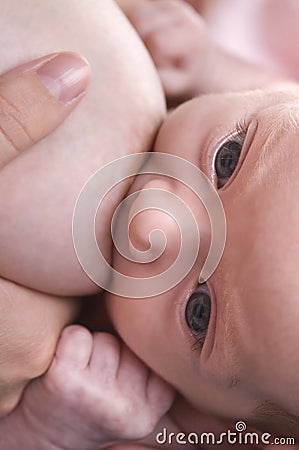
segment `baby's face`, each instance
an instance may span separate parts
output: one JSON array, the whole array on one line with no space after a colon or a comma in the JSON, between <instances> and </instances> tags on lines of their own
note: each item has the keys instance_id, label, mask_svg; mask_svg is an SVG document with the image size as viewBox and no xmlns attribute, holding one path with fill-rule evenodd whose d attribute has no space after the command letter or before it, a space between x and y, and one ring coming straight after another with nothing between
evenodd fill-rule
<instances>
[{"instance_id":1,"label":"baby's face","mask_svg":"<svg viewBox=\"0 0 299 450\"><path fill-rule=\"evenodd\" d=\"M201 203L179 183L154 176L140 176L135 183L135 188L152 187L167 189L182 198L194 213L201 236L199 256L188 276L174 288L153 298L138 300L126 299L110 295L108 305L116 328L127 343L143 360L175 386L194 406L228 417L243 419L270 431L298 434L299 412L299 363L298 350L299 328L299 230L299 183L298 178L299 156L297 145L299 141L299 116L298 91L255 91L241 94L212 95L193 100L181 106L165 122L156 141L155 151L181 156L200 168L214 184L222 201L227 221L227 240L220 264L205 284L197 285L198 277L209 247L211 235L208 217ZM157 273L173 262L179 250L179 235L171 220L159 211L147 210L135 218L131 225L130 234L134 245L141 250L147 249L150 228L161 228L167 236L167 246L162 257L149 264L136 264L124 259L115 252L114 264L116 269L132 276L147 278Z\"/></svg>"}]
</instances>

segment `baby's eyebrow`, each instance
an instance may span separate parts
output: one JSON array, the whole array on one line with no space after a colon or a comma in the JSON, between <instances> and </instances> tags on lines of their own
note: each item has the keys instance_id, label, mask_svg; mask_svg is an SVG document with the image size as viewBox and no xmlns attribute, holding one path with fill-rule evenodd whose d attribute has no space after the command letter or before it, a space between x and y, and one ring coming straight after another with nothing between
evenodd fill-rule
<instances>
[{"instance_id":1,"label":"baby's eyebrow","mask_svg":"<svg viewBox=\"0 0 299 450\"><path fill-rule=\"evenodd\" d=\"M283 137L289 134L298 135L298 143L299 141L299 108L297 102L285 102L274 107L260 116L257 120L257 133L261 142L261 144L257 156L254 169L257 179L263 179L264 173L269 171L269 167L273 167L278 159L280 160L284 153L279 144Z\"/></svg>"}]
</instances>

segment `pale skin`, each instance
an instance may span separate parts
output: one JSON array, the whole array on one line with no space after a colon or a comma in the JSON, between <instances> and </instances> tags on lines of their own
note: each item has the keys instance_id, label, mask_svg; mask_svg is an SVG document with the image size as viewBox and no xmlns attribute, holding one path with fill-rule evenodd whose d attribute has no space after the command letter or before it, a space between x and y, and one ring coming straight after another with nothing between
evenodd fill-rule
<instances>
[{"instance_id":1,"label":"pale skin","mask_svg":"<svg viewBox=\"0 0 299 450\"><path fill-rule=\"evenodd\" d=\"M192 351L196 341L186 323L185 312L191 294L196 289L201 264L200 260L187 278L174 289L154 299L137 301L109 296L109 307L115 326L126 343L151 367L179 390L182 395L198 408L228 418L241 417L249 423L269 431L297 437L297 421L296 356L291 349L296 349L298 310L296 300L296 280L291 275L297 266L296 247L289 255L287 271L280 266L280 278L276 276L275 266L289 248L288 237L292 236L292 246L296 246L297 236L296 219L296 171L292 169L297 160L293 153L285 153L289 145L295 145L297 136L290 119L293 110L292 101L296 102L296 90L288 92L250 93L246 95L221 95L192 101L178 109L162 126L154 151L167 148L179 156L183 141L188 144L188 159L195 164L197 160L208 135L213 136L210 148L216 149L220 138L232 130L236 119L243 113L245 104L259 123L259 133L239 172L227 189L219 191L226 213L228 228L227 243L221 263L208 283L212 296L211 317L203 347ZM268 160L263 158L259 170L255 165L257 156L266 139L273 115L281 119L281 128L289 123L288 134L279 136L276 152L269 155L271 166L267 165ZM167 220L163 220L163 214L155 215L155 226L159 225L167 235L169 248L160 264L165 268L165 261L172 262L176 253L177 235ZM131 229L133 240L144 250L148 244L147 225L150 221L152 212L141 214ZM208 236L201 207L179 186L169 183L169 190L184 199L193 210L202 234ZM138 268L116 257L114 266L130 275L147 277L160 270L158 261L148 268L142 265ZM284 216L290 207L293 213L285 225L288 240L282 237L275 224L276 215ZM265 414L258 417L258 408L261 412L268 399L273 409L290 416L284 421L279 414ZM277 170L279 181L286 172L293 183L278 182L275 188L271 180ZM281 311L280 302L287 282L286 310ZM201 159L201 169L211 176L207 159ZM160 187L160 179L153 179L151 187ZM197 123L204 123L204 128L198 129ZM274 250L272 238L276 243ZM271 200L271 209L267 206Z\"/></svg>"},{"instance_id":2,"label":"pale skin","mask_svg":"<svg viewBox=\"0 0 299 450\"><path fill-rule=\"evenodd\" d=\"M44 137L48 133L58 126L82 99L90 78L90 68L80 57L69 54L57 55L52 54L18 67L1 76L0 92L1 96L1 134L0 167L2 171L10 161ZM0 416L4 415L12 410L18 401L26 384L32 379L42 374L47 368L54 354L57 341L62 328L75 319L79 311L79 303L75 299L72 304L61 297L51 297L13 283L4 279L0 279L1 338L0 343L1 352L0 365L1 369L0 384ZM66 102L54 97L42 84L37 72L52 64L60 67L64 66L71 70L74 65L80 66L81 80L77 78L79 91L73 90L75 86L71 88L77 97L71 101ZM63 88L60 94L65 95Z\"/></svg>"},{"instance_id":3,"label":"pale skin","mask_svg":"<svg viewBox=\"0 0 299 450\"><path fill-rule=\"evenodd\" d=\"M37 21L28 3L4 2L1 26L6 46L16 50L2 55L0 68L3 72L32 57L63 48L83 54L89 60L93 76L89 92L68 124L17 158L19 145L5 157L1 156L2 169L0 174L1 194L0 206L1 224L1 275L44 291L55 291L65 294L90 293L101 289L90 281L81 268L74 252L70 230L73 206L83 184L92 173L108 161L130 153L148 150L165 113L165 104L158 78L151 60L123 15L112 1L91 2L82 16L82 3L66 0L56 5L53 1L34 6ZM45 372L53 359L60 333L66 325L75 321L80 310L80 302L74 299L52 296L28 289L3 278L1 282L1 329L5 330L0 339L1 358L0 409L1 416L10 412L17 404L27 383ZM109 216L128 188L123 185L111 195L104 206L107 222L98 222L98 240L104 242L108 259L111 243L106 237ZM44 112L42 117L37 107L31 126L37 121L41 123L41 137L44 125L41 118L50 120L53 128L54 113ZM28 134L32 136L31 144L37 140L29 125L24 126L24 134L16 127L16 136L28 139ZM27 117L26 109L18 106L17 100L14 96L11 100ZM116 74L115 68L124 65L129 69ZM118 31L123 34L125 43L119 44ZM66 177L64 168L67 160L70 177ZM117 132L111 125L111 119L118 123ZM71 28L65 26L64 17L68 17ZM45 262L44 253L50 256ZM24 234L30 231L31 238ZM49 267L54 269L50 276ZM146 76L147 83L142 83ZM36 41L37 34L41 37ZM53 239L58 245L53 245Z\"/></svg>"},{"instance_id":4,"label":"pale skin","mask_svg":"<svg viewBox=\"0 0 299 450\"><path fill-rule=\"evenodd\" d=\"M70 118L72 138L68 139L67 127L20 156L20 136L32 145L72 108L64 109L56 119L51 103L58 107L51 95L43 110L32 106L41 103L34 90L28 107L36 113L31 118L23 103L17 102L15 85L11 89L11 96L1 90L8 106L20 111L14 135L1 124L9 139L14 145L9 154L1 153L2 169L0 177L4 186L10 186L10 204L4 196L1 201L2 214L7 218L4 233L17 230L6 225L20 209L27 194L31 207L22 219L28 223L32 219L39 230L36 242L6 235L11 244L12 253L7 256L3 275L8 275L10 265L22 277L17 280L36 288L53 291L47 287L47 279L56 292L71 293L88 293L100 290L86 276L76 260L69 231L74 203L83 183L92 173L106 162L129 153L148 150L165 112L165 104L158 78L150 58L132 30L113 2L101 2L99 10L93 1L83 21L81 5L66 1L63 5L70 21L78 25L74 31L65 30L61 12L49 5L41 8L37 24L41 32L52 29L54 22L56 31L52 42L48 39L43 41L50 50L58 44L83 53L88 57L94 75L100 82L91 87L81 109L81 115ZM1 415L1 447L14 449L102 448L115 441L139 439L150 433L173 402L174 391L142 362L117 338L103 333L92 334L81 326L66 328L56 344L62 329L77 317L80 303L74 299L58 298L27 289L8 281L2 280L1 389L0 393ZM32 52L33 32L26 19L28 3L23 15L14 15L9 28L15 32L6 36L12 40L24 33L22 55ZM102 217L109 216L128 187L122 186L107 200ZM98 221L98 238L105 243L108 261L111 244L106 238L108 219L106 224ZM51 220L55 222L62 246L51 255L54 229L47 217L49 207ZM49 252L49 268L55 260L57 280L39 260L44 251ZM56 197L47 188L65 196L63 214L55 216ZM67 159L71 174L76 170L76 176L71 184L58 169ZM25 250L29 258L21 268L13 257L14 245L17 252ZM40 278L32 268L27 272L29 259L34 258L37 270L41 269ZM31 383L17 406L26 385L32 379L38 377L49 368L47 375ZM91 32L96 43L105 39L105 45L90 47ZM50 83L51 94L60 94L54 79ZM125 66L129 71L116 74L115 67ZM126 44L119 45L118 32L123 34ZM42 239L45 246L41 253L35 253ZM81 26L80 44L73 39ZM44 71L38 75L49 82L48 72ZM54 178L45 182L43 169ZM88 82L91 71L85 61L80 62L88 68ZM6 8L13 13L14 7L10 2ZM117 125L116 131L109 122L113 119ZM13 188L17 174L18 190ZM96 22L93 29L90 24L91 17ZM85 407L82 403L83 394L86 399ZM53 163L56 170L48 171ZM46 49L39 48L33 51L40 52ZM23 25L17 22L21 16ZM95 400L100 407L95 409ZM99 122L93 120L99 116Z\"/></svg>"},{"instance_id":5,"label":"pale skin","mask_svg":"<svg viewBox=\"0 0 299 450\"><path fill-rule=\"evenodd\" d=\"M11 450L19 450L21 442L24 449L48 450L71 449L97 450L117 441L138 440L150 434L172 404L174 391L133 354L131 350L117 338L107 333L91 333L85 328L75 325L66 328L63 332L56 351L55 357L47 374L39 379L32 382L27 388L21 402L14 411L0 422L1 435L0 442Z\"/></svg>"},{"instance_id":6,"label":"pale skin","mask_svg":"<svg viewBox=\"0 0 299 450\"><path fill-rule=\"evenodd\" d=\"M230 65L230 70L237 71L242 79L242 89L249 89L257 85L266 86L273 77L273 73L278 77L298 81L298 54L294 50L294 44L298 39L298 30L297 23L299 12L298 3L291 0L222 0L159 0L155 5L147 0L119 0L133 24L137 27L157 67L170 107L203 93L225 90L238 91L238 84L234 83L232 78L225 76L226 65ZM213 69L215 60L222 63L224 77L216 77ZM201 58L193 57L200 50ZM194 13L194 7L201 15ZM202 60L205 65L203 70ZM171 32L172 38L168 38Z\"/></svg>"},{"instance_id":7,"label":"pale skin","mask_svg":"<svg viewBox=\"0 0 299 450\"><path fill-rule=\"evenodd\" d=\"M0 71L3 72L25 60L63 48L80 53L89 61L93 74L90 89L79 109L63 127L47 140L14 161L0 173L0 222L7 224L1 228L0 247L0 273L3 277L43 292L60 295L85 295L99 292L99 287L90 280L80 266L73 246L71 230L73 209L81 189L90 176L104 165L117 158L125 155L149 150L154 136L165 114L165 102L160 84L152 62L124 16L113 0L93 1L69 0L38 3L34 2L32 8L16 0L2 2L1 28L6 47L15 48L15 52L8 52L1 58ZM97 239L108 262L111 257L111 240L107 239L112 213L125 194L129 183L124 183L105 199L97 225ZM124 42L120 43L119 36L124 36ZM68 175L65 173L66 160ZM45 153L44 148L52 150ZM65 17L70 25L66 26ZM118 72L115 67L123 68Z\"/></svg>"},{"instance_id":8,"label":"pale skin","mask_svg":"<svg viewBox=\"0 0 299 450\"><path fill-rule=\"evenodd\" d=\"M199 167L216 186L224 207L228 225L226 246L220 264L207 283L211 305L210 321L205 324L204 336L193 350L197 340L185 318L191 294L198 288L198 299L202 295L197 281L209 243L210 234L203 206L180 184L169 180L167 189L182 198L194 212L203 240L197 263L188 276L175 288L155 298L138 301L107 295L109 310L116 328L126 343L154 370L174 386L195 409L206 411L227 419L244 419L248 424L261 430L298 439L299 407L297 343L298 339L297 326L299 315L297 302L298 232L297 224L299 219L297 169L299 163L296 148L298 140L299 120L297 102L299 92L297 85L264 78L266 88L234 94L224 92L233 85L235 91L248 88L248 79L243 78L243 68L228 60L225 67L213 59L213 66L203 64L203 70L197 73L198 88L202 80L206 89L213 91L219 78L218 93L204 96L182 105L169 116L162 126L156 141L155 152L164 152L183 157ZM149 210L137 216L130 229L132 241L140 251L149 247L148 237L151 225L164 231L169 241L162 258L149 265L132 263L115 254L114 263L117 269L132 276L149 277L173 262L178 251L178 233L167 215ZM143 17L141 3L130 10L130 17L150 50L160 73L165 69L158 58L173 49L165 39L156 39L154 48L148 38L158 25L155 11L167 3L170 33L179 7L173 6L174 17L170 17L170 2L156 2L148 3ZM218 175L213 162L223 140L235 132L237 122L245 122L246 138L242 140L242 151L235 169L221 187L217 186ZM136 180L131 190L154 187L165 189L166 179L142 177ZM261 86L260 70L255 79L253 69L250 79L251 88ZM186 16L181 26L187 30L197 19ZM183 424L188 408L186 404L180 417L182 429L189 429L188 423ZM197 39L193 44L200 55L202 41ZM167 20L165 19L162 32L167 36ZM204 32L199 19L198 38ZM188 62L192 63L193 54L185 55ZM171 43L176 37L169 33ZM170 64L168 68L174 71L176 67Z\"/></svg>"},{"instance_id":9,"label":"pale skin","mask_svg":"<svg viewBox=\"0 0 299 450\"><path fill-rule=\"evenodd\" d=\"M33 383L26 392L24 399L24 403L10 416L3 423L7 430L16 429L16 422L22 431L21 436L24 436L23 426L25 421L28 434L28 441L31 445L38 445L38 448L54 448L69 445L73 445L72 449L78 444L78 439L82 439L82 446L89 448L90 431L93 427L92 422L102 421L111 413L113 417L123 417L119 410L119 403L115 404L111 403L111 398L115 398L115 392L119 389L116 383L109 383L109 386L105 385L105 380L107 381L105 370L103 370L103 362L109 369L109 361L114 361L112 372L108 371L110 377L114 378L113 374L115 370L115 362L119 357L119 343L113 338L103 334L97 334L92 336L85 330L77 327L68 329L63 335L57 349L56 356L47 375L38 381ZM190 376L187 383L182 370L178 369L182 366L182 360L184 361L186 351L186 347L183 343L176 334L178 330L175 327L176 324L171 325L171 314L168 307L175 295L179 300L181 289L190 292L195 283L195 271L193 271L185 281L188 285L180 286L179 292L170 292L167 298L161 298L160 307L160 321L155 321L158 328L154 330L161 338L165 321L167 321L169 335L159 341L160 350L155 352L155 356L145 353L145 345L148 341L147 336L143 333L149 333L148 322L143 325L143 319L145 312L150 316L152 311L151 304L144 301L140 304L140 310L134 307L131 308L132 304L128 302L121 303L113 302L117 306L112 307L114 320L117 325L120 332L128 343L132 344L133 350L140 354L140 356L160 373L177 387L179 391L185 395L187 399L194 398L195 386L198 388L198 381L203 381L202 378L198 378L203 372L209 375L213 375L213 368L216 374L216 369L212 367L209 371L201 368L198 373L193 370L190 371L190 366L186 365L185 370ZM181 124L182 117L185 120L190 117L190 121L188 121L188 137L190 140L190 148L192 151L192 141L198 141L203 138L197 135L198 131L195 125L190 137L190 124L192 125L191 117L194 117L193 121L201 118L200 113L200 100L195 104L190 104L185 106L185 110L176 112L166 123L162 129L157 142L156 151L159 151L159 145L174 149L172 138L169 142L169 135L173 137L175 132L182 131L186 127L177 127L176 118ZM86 405L86 410L82 411L69 418L72 424L77 423L82 424L82 413L88 424L88 435L80 434L79 437L71 433L68 443L56 441L59 437L57 427L61 422L62 418L66 420L66 428L69 426L67 414L64 414L63 407L67 411L74 406L74 398L76 401L76 393L83 388L87 389L87 385L91 385L94 388L90 391L86 389L87 399L90 394L89 402ZM234 120L238 115L238 95L233 100L229 97L212 97L208 98L208 109L210 110L209 119L212 122L205 123L206 116L202 122L207 126L207 134L211 126L213 129L216 121L222 121L221 110L220 106L228 104L235 108L229 116L225 110L225 118L227 122L222 124L223 128L218 129L219 134L226 134L226 128L230 125L234 126ZM121 384L121 389L124 394L131 393L128 397L129 404L135 403L132 394L132 384L136 390L136 382L132 383L132 377L133 373L129 372L134 368L134 374L139 377L141 394L145 393L145 383L140 374L148 369L134 356L126 349L127 363L125 357L124 364L120 366L120 371L124 373L124 377ZM153 401L145 402L140 405L140 411L145 412L145 422L147 426L143 429L141 434L146 434L153 425L152 414L154 410L155 423L168 407L171 401L171 391L165 390L165 385L160 384L160 388L154 390L154 397L158 394L160 389L165 396L165 404L159 402L158 404ZM116 430L111 427L111 423L107 423L106 430L100 430L96 426L94 441L97 440L99 445L106 445L102 442L116 439L131 438L135 438L138 436L128 435L124 435L124 430L128 430L128 423L124 424L121 428ZM58 395L57 403L61 409L58 416L53 416L53 426L45 430L44 425L40 420L41 414L48 414L46 409L41 410L39 407L40 398L44 398L46 405L49 400L55 405L57 393ZM187 430L187 426L183 422L182 417L186 417L186 411L191 408L187 405L182 406L178 403L171 413L174 419L179 424L180 428ZM206 381L205 390L213 388L214 393L219 407L221 408L221 401L218 400L222 398L222 406L226 405L226 393L216 389L218 380L213 381L213 377L211 382ZM200 409L209 409L208 399L206 405L202 393L197 391L197 395L193 401ZM95 412L94 403L95 394L96 392L102 400L104 394L109 394L108 404L102 403L99 408ZM131 310L132 316L132 330L126 330L123 322ZM258 110L261 101L264 101L264 97L257 99L255 104L254 98L248 93L248 101L251 108L254 104ZM182 358L178 361L171 357L171 346L177 346ZM134 231L136 239L140 242L144 242L144 235L140 233L140 228ZM282 93L282 102L289 101L294 97L292 93L288 94ZM189 331L185 329L185 339L190 347L192 337ZM182 136L176 135L177 143L177 150L179 153L179 138L187 142L187 136L183 135ZM216 287L222 285L221 275L217 278L215 273L215 283L211 278ZM190 160L194 162L197 158L196 153L197 149L190 152ZM203 223L202 218L199 211L195 211L200 227ZM169 363L166 371L160 367L165 361L165 355ZM107 350L107 359L103 358L98 359L97 354L102 353ZM146 448L141 445L131 445L126 448ZM169 371L174 368L176 375L175 379L171 376ZM245 399L243 398L231 406L239 405ZM115 448L124 449L126 444L121 444ZM184 383L189 385L189 391L182 387ZM68 389L66 392L65 378L68 378ZM197 205L192 205L192 197L187 199L191 202L191 207L196 208ZM140 335L140 345L132 342L134 339L138 341ZM166 261L172 254L166 253L165 257ZM64 404L61 403L61 393L64 397ZM155 342L151 337L151 345L155 346ZM175 248L175 240L172 240L173 248ZM92 341L94 346L94 350L91 350L91 345ZM61 379L61 371L63 367L63 379ZM239 394L243 394L241 385ZM140 395L137 395L137 403L140 399ZM222 414L222 408L221 411L211 411ZM186 192L181 192L183 199ZM130 267L125 266L125 269L130 271ZM135 332L138 332L138 339L136 339ZM78 343L75 339L78 332ZM66 377L69 369L70 377ZM158 384L162 382L157 377L157 379ZM76 438L76 442L72 444L72 440ZM214 115L216 109L219 115ZM104 378L98 378L98 373ZM165 353L163 362L163 351L168 353ZM85 362L90 359L89 365ZM28 428L28 419L31 426ZM163 314L165 314L165 319L163 322ZM269 99L269 107L271 107L271 103ZM200 401L196 400L198 395ZM274 93L274 100L277 101ZM159 220L164 218L159 216ZM141 219L146 221L146 217ZM170 239L174 238L170 234ZM159 265L155 267L159 270ZM168 348L168 344L173 343ZM156 358L154 363L152 358ZM77 352L72 349L75 347ZM123 309L127 310L126 314ZM143 326L142 330L138 329ZM110 421L114 422L115 418ZM109 439L106 438L108 433ZM154 184L158 181L154 180ZM118 348L117 352L114 348ZM72 414L76 411L72 410ZM18 422L14 421L18 418ZM17 445L13 441L13 445Z\"/></svg>"},{"instance_id":10,"label":"pale skin","mask_svg":"<svg viewBox=\"0 0 299 450\"><path fill-rule=\"evenodd\" d=\"M266 68L270 68L273 72L298 81L299 74L298 69L298 53L294 51L294 44L298 39L298 28L297 24L299 9L298 2L290 0L185 0L200 13L208 27L212 38L222 47L238 56Z\"/></svg>"},{"instance_id":11,"label":"pale skin","mask_svg":"<svg viewBox=\"0 0 299 450\"><path fill-rule=\"evenodd\" d=\"M229 65L228 73L235 71L242 80L242 89L248 89L265 86L273 82L274 72L278 78L282 75L279 70L273 71L269 60L263 59L264 66L254 64L256 59L248 56L246 46L242 45L243 51L235 54L228 52L229 46L225 46L227 31L220 44L221 28L216 43L211 37L212 33L210 29L214 23L207 23L194 10L188 3L181 0L161 0L157 2L153 2L146 0L124 0L122 5L131 22L137 29L149 51L155 63L162 82L169 106L175 106L198 95L212 92L233 91L238 91L239 87L232 77L227 76L226 71ZM266 19L261 19L261 24L265 33L265 37L255 36L256 41L261 44L274 34ZM244 30L246 20L241 14L242 8L238 13L238 17L232 16L231 22L241 23ZM221 0L212 2L202 2L207 8L212 10L221 5ZM226 14L222 4L221 17L227 18L235 12L236 7L231 6ZM234 33L234 42L239 42L239 32L230 22L230 26ZM268 58L275 61L275 54L268 52ZM216 66L221 67L221 77L215 70Z\"/></svg>"},{"instance_id":12,"label":"pale skin","mask_svg":"<svg viewBox=\"0 0 299 450\"><path fill-rule=\"evenodd\" d=\"M76 447L95 448L120 439L137 439L151 432L154 426L169 407L173 398L173 390L168 386L114 337L100 333L92 335L83 327L71 327L66 329L62 335L50 368L46 376L33 382L28 388L19 406L1 422L1 445L6 448L47 448ZM79 307L73 300L56 299L21 287L2 279L2 369L1 414L5 415L13 409L18 401L28 380L39 376L46 369L53 354L61 328L73 319ZM62 106L47 94L44 106L36 84L26 88L35 99L27 99L32 115L26 113L25 105L15 86L1 90L3 97L18 111L21 104L25 115L19 117L15 125L22 124L26 133L20 134L19 129L10 127L9 142L15 143L1 148L2 170L21 150L46 133L71 110L71 106ZM84 386L87 399L85 409L79 397L79 411L75 404ZM94 402L98 393L99 409L95 411ZM86 424L86 430L79 430L84 419ZM39 108L34 109L33 104L38 99ZM6 131L5 122L2 116L1 126ZM22 88L22 78L16 79ZM77 423L79 432L73 433ZM28 135L33 136L28 144ZM127 415L131 410L131 420ZM2 111L5 119L5 107ZM128 428L129 420L132 426Z\"/></svg>"}]
</instances>

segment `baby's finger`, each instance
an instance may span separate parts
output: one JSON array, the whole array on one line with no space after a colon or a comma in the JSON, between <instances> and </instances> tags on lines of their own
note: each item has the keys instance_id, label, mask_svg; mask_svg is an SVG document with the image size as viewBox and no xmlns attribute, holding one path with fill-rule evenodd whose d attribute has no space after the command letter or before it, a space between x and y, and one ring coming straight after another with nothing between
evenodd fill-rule
<instances>
[{"instance_id":1,"label":"baby's finger","mask_svg":"<svg viewBox=\"0 0 299 450\"><path fill-rule=\"evenodd\" d=\"M0 168L24 150L31 146L53 130L63 121L80 100L87 87L90 76L90 70L86 61L74 53L58 53L43 57L12 70L0 77Z\"/></svg>"},{"instance_id":2,"label":"baby's finger","mask_svg":"<svg viewBox=\"0 0 299 450\"><path fill-rule=\"evenodd\" d=\"M121 345L120 341L118 338L111 334L103 332L93 333L93 349L89 364L89 366L92 372L101 376L102 382L110 381L115 379L118 369L120 363Z\"/></svg>"},{"instance_id":3,"label":"baby's finger","mask_svg":"<svg viewBox=\"0 0 299 450\"><path fill-rule=\"evenodd\" d=\"M146 396L150 405L157 414L160 414L161 418L170 408L173 403L175 395L174 389L166 382L153 372L151 372L148 378L146 389Z\"/></svg>"},{"instance_id":4,"label":"baby's finger","mask_svg":"<svg viewBox=\"0 0 299 450\"><path fill-rule=\"evenodd\" d=\"M84 327L77 325L72 325L65 328L62 333L57 347L55 356L51 369L58 366L81 370L86 368L90 360L93 348L93 338L90 332Z\"/></svg>"},{"instance_id":5,"label":"baby's finger","mask_svg":"<svg viewBox=\"0 0 299 450\"><path fill-rule=\"evenodd\" d=\"M141 38L144 39L150 34L154 33L159 30L164 29L168 24L171 18L168 13L163 6L163 2L150 0L129 0L125 2L125 4L121 5L124 12L132 24L136 29Z\"/></svg>"}]
</instances>

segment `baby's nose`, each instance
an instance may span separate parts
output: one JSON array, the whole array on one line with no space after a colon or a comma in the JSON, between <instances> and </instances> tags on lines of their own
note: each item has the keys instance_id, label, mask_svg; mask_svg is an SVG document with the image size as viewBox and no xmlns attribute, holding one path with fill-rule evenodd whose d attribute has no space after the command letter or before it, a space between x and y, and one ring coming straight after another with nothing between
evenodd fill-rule
<instances>
[{"instance_id":1,"label":"baby's nose","mask_svg":"<svg viewBox=\"0 0 299 450\"><path fill-rule=\"evenodd\" d=\"M146 271L147 276L154 276L166 270L172 265L178 264L178 275L186 269L191 269L201 256L205 255L209 246L210 226L208 215L202 203L191 190L181 183L165 177L151 179L145 184L133 203L130 212L131 223L129 229L131 256L135 261L144 264L141 270Z\"/></svg>"}]
</instances>

